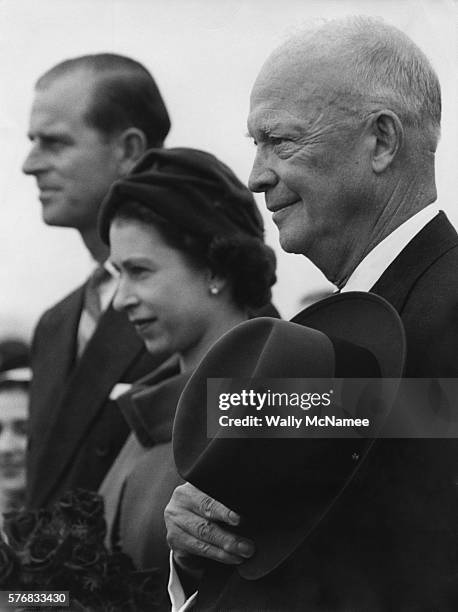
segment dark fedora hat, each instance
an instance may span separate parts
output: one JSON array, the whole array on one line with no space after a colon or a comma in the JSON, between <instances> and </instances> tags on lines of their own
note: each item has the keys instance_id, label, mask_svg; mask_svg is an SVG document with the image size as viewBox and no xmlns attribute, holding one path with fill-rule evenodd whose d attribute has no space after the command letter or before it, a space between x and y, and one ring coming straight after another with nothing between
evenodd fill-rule
<instances>
[{"instance_id":1,"label":"dark fedora hat","mask_svg":"<svg viewBox=\"0 0 458 612\"><path fill-rule=\"evenodd\" d=\"M245 437L227 438L223 427L211 437L207 437L207 380L237 378L329 378L336 377L398 379L403 373L405 357L405 334L399 315L384 299L370 293L350 292L329 297L304 310L291 322L267 318L254 319L240 325L223 336L209 351L190 379L180 399L174 424L173 447L177 469L185 480L240 514L243 520L238 532L253 540L256 547L255 555L236 568L242 577L253 580L265 576L285 561L320 524L323 518L338 507L337 501L351 490L351 485L362 464L368 460L374 440L361 438L255 438ZM241 416L244 412L240 409L234 416ZM394 400L395 390L389 400Z\"/></svg>"}]
</instances>

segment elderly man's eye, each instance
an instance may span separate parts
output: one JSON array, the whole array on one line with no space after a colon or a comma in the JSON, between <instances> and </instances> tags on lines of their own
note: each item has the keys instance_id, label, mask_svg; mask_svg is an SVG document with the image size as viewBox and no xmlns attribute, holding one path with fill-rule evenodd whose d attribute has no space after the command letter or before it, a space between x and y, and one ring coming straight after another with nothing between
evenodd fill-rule
<instances>
[{"instance_id":1,"label":"elderly man's eye","mask_svg":"<svg viewBox=\"0 0 458 612\"><path fill-rule=\"evenodd\" d=\"M272 146L277 147L284 147L289 146L293 143L291 139L283 137L278 137L272 136L270 137L269 138L269 142Z\"/></svg>"},{"instance_id":2,"label":"elderly man's eye","mask_svg":"<svg viewBox=\"0 0 458 612\"><path fill-rule=\"evenodd\" d=\"M274 154L281 158L287 158L291 156L295 152L296 148L294 141L290 139L282 137L271 137L269 140L269 144Z\"/></svg>"}]
</instances>

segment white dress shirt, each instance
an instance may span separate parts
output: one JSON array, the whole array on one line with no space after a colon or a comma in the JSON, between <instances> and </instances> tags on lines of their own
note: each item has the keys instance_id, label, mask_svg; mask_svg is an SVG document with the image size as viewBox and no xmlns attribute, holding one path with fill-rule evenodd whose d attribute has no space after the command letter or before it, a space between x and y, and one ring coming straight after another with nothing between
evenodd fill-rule
<instances>
[{"instance_id":1,"label":"white dress shirt","mask_svg":"<svg viewBox=\"0 0 458 612\"><path fill-rule=\"evenodd\" d=\"M439 212L438 206L434 203L429 205L411 217L396 229L370 251L354 270L347 282L340 292L355 291L369 291L380 278L389 266L407 245Z\"/></svg>"},{"instance_id":2,"label":"white dress shirt","mask_svg":"<svg viewBox=\"0 0 458 612\"><path fill-rule=\"evenodd\" d=\"M114 296L118 282L118 273L108 260L102 265L110 275L97 286L97 292L99 297L101 313L105 312L109 306ZM97 326L97 321L95 321L89 312L83 308L78 326L77 337L78 355L80 357Z\"/></svg>"},{"instance_id":3,"label":"white dress shirt","mask_svg":"<svg viewBox=\"0 0 458 612\"><path fill-rule=\"evenodd\" d=\"M171 612L185 612L192 608L198 592L196 591L187 599L173 561L173 550L170 553L170 572L168 586L168 590L171 603Z\"/></svg>"}]
</instances>

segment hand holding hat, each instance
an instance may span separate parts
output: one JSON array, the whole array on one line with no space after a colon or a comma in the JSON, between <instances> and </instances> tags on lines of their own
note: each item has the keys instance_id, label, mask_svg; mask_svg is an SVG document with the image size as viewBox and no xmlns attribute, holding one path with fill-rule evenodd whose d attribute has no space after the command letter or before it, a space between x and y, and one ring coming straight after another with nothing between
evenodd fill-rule
<instances>
[{"instance_id":1,"label":"hand holding hat","mask_svg":"<svg viewBox=\"0 0 458 612\"><path fill-rule=\"evenodd\" d=\"M214 345L190 380L179 403L174 431L174 450L177 467L183 477L210 496L243 516L242 533L255 541L256 554L237 569L244 578L255 579L264 576L285 560L333 508L337 499L347 492L371 445L371 440L359 440L356 453L355 440L225 439L217 435L211 439L206 438L206 378L243 377L330 377L334 376L363 377L398 377L402 375L405 353L404 331L398 315L388 303L374 295L362 293L348 293L331 297L305 310L291 323L269 319L258 319L242 324L227 334ZM207 529L210 539L215 536L210 525ZM362 458L355 464L354 456ZM203 550L208 551L208 540Z\"/></svg>"}]
</instances>

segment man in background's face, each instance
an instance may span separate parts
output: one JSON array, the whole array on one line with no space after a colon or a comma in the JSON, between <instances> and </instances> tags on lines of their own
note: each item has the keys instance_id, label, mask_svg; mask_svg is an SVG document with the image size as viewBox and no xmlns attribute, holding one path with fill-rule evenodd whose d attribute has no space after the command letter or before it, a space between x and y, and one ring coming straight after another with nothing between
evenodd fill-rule
<instances>
[{"instance_id":1,"label":"man in background's face","mask_svg":"<svg viewBox=\"0 0 458 612\"><path fill-rule=\"evenodd\" d=\"M110 138L87 124L86 115L92 101L94 86L93 78L88 71L79 70L57 78L45 88L36 91L31 113L28 135L32 143L31 150L23 165L23 172L35 176L39 190L43 219L49 225L75 228L81 232L95 227L99 206L113 181L118 178L118 150L115 138Z\"/></svg>"}]
</instances>

